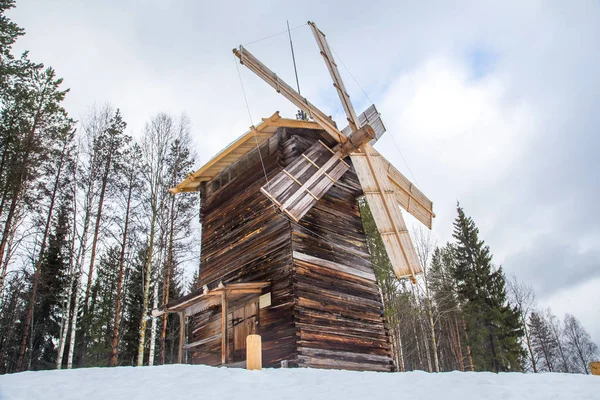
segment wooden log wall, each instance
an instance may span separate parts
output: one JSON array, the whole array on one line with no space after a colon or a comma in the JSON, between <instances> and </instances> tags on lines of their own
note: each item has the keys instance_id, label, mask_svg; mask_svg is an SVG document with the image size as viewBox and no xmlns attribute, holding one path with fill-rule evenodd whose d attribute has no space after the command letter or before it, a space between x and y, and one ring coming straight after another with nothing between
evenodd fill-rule
<instances>
[{"instance_id":1,"label":"wooden log wall","mask_svg":"<svg viewBox=\"0 0 600 400\"><path fill-rule=\"evenodd\" d=\"M295 329L293 317L293 291L292 280L293 266L291 254L291 234L289 221L279 216L272 204L259 190L266 182L262 166L256 150L241 160L235 174L225 170L228 176L225 184L221 176L208 183L202 202L201 214L202 232L201 264L199 286L207 285L212 288L220 283L266 281L271 282L271 306L260 311L260 323L259 328L263 341L263 366L279 366L281 361L295 358ZM221 307L216 305L215 309L194 316L191 341L201 340L211 334L215 326L220 332L220 321ZM280 150L281 135L276 135L260 148L269 179L281 170L282 154ZM220 338L193 352L192 362L213 365L220 365L221 344ZM231 334L229 347L233 347L233 338ZM231 319L227 324L231 329ZM213 181L220 182L216 186Z\"/></svg>"},{"instance_id":2,"label":"wooden log wall","mask_svg":"<svg viewBox=\"0 0 600 400\"><path fill-rule=\"evenodd\" d=\"M323 368L338 368L356 370L390 371L393 367L388 334L384 321L382 302L375 278L358 209L357 199L362 193L357 176L351 168L297 224L292 224L292 248L294 260L294 292L296 297L295 312L299 366ZM306 144L300 139L296 151L304 151Z\"/></svg>"},{"instance_id":3,"label":"wooden log wall","mask_svg":"<svg viewBox=\"0 0 600 400\"><path fill-rule=\"evenodd\" d=\"M392 369L388 334L384 323L383 310L357 206L357 197L362 194L356 174L351 170L296 224L276 209L259 188L266 183L262 166L255 151L205 185L202 190L202 206L201 210L202 236L200 286L207 284L212 288L219 283L263 281L271 281L272 306L260 310L259 332L262 337L264 367L279 366L282 360L288 360L291 366L387 371ZM260 149L269 180L296 158L318 139L327 140L318 130L282 129ZM216 305L192 317L190 342L205 339L220 331L220 306ZM220 365L221 341L218 337L191 352L193 363Z\"/></svg>"}]
</instances>

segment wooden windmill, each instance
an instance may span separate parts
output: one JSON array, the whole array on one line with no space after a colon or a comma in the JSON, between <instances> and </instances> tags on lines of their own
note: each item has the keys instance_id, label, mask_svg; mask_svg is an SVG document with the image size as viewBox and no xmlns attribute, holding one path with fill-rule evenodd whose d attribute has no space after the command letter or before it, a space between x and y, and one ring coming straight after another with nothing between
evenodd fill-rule
<instances>
[{"instance_id":1,"label":"wooden windmill","mask_svg":"<svg viewBox=\"0 0 600 400\"><path fill-rule=\"evenodd\" d=\"M338 144L331 149L320 141L312 146L291 165L282 171L270 182L260 190L297 223L339 179L350 167L343 159L350 156L395 273L398 278L410 277L413 282L422 269L404 220L398 206L402 207L431 230L433 217L432 202L370 145L370 141L378 139L385 130L377 114L375 119L378 129L377 135L371 124L367 112L358 117L351 102L324 34L316 26L314 22L307 22L312 30L346 114L349 126L340 132L333 120L302 96L263 64L242 46L233 51L243 64L318 123ZM306 173L311 165L318 170Z\"/></svg>"},{"instance_id":2,"label":"wooden windmill","mask_svg":"<svg viewBox=\"0 0 600 400\"><path fill-rule=\"evenodd\" d=\"M432 202L370 145L386 131L374 105L357 117L324 36L313 23L310 23L347 115L349 127L339 130L333 120L309 102L242 47L233 51L241 62L302 110L313 120L284 119L277 112L238 138L173 189L172 193L199 192L201 201L202 242L197 290L153 311L153 316L176 312L180 317L180 360L202 364L235 366L245 363L245 344L248 333L259 332L262 338L263 366L290 366L385 371L393 370L390 335L386 326L383 305L358 206L358 197L366 197L397 277L414 277L422 270L399 208L403 208L430 228L433 216Z\"/></svg>"}]
</instances>

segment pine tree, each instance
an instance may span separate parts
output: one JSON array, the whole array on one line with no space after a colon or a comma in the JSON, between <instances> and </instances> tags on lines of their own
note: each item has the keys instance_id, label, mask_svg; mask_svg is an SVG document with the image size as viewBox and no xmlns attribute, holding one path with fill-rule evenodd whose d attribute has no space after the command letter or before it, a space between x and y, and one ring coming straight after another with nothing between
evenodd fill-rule
<instances>
[{"instance_id":1,"label":"pine tree","mask_svg":"<svg viewBox=\"0 0 600 400\"><path fill-rule=\"evenodd\" d=\"M181 296L181 288L176 285L174 279L179 260L192 250L192 236L191 221L195 219L197 197L191 196L177 196L171 195L167 202L167 211L163 225L165 229L165 250L166 254L162 279L162 304L167 304L170 299ZM195 162L195 158L189 147L190 140L189 133L189 123L186 117L181 118L177 135L171 144L167 165L168 187L174 187L188 175L192 170ZM167 328L169 316L163 313L160 346L159 363L164 365L166 354ZM179 324L178 319L171 315L171 319Z\"/></svg>"},{"instance_id":2,"label":"pine tree","mask_svg":"<svg viewBox=\"0 0 600 400\"><path fill-rule=\"evenodd\" d=\"M115 305L113 321L113 330L111 344L111 351L110 366L116 366L117 362L119 343L119 330L123 308L123 294L125 283L125 274L127 250L131 247L130 233L132 229L132 218L137 216L134 210L139 202L141 187L138 177L141 169L140 161L141 155L141 151L136 144L128 150L121 177L118 186L123 194L121 201L123 201L124 214L121 219L122 229L120 233L120 249L118 265L117 284L115 296Z\"/></svg>"},{"instance_id":3,"label":"pine tree","mask_svg":"<svg viewBox=\"0 0 600 400\"><path fill-rule=\"evenodd\" d=\"M97 247L99 242L102 219L106 198L111 192L114 187L116 176L120 171L122 166L124 156L124 152L131 138L125 134L126 124L122 117L118 108L111 116L106 125L102 127L95 142L95 151L98 156L97 161L101 164L99 169L98 182L99 190L90 258L87 283L84 297L83 308L82 334L80 339L81 345L81 357L85 356L88 323L92 313L89 312L89 302L93 280Z\"/></svg>"},{"instance_id":4,"label":"pine tree","mask_svg":"<svg viewBox=\"0 0 600 400\"><path fill-rule=\"evenodd\" d=\"M35 309L33 313L35 320L31 343L30 369L36 370L54 368L57 355L57 349L55 345L60 335L61 317L61 305L62 297L68 283L69 257L69 243L68 236L70 228L70 210L68 200L63 200L60 206L53 231L49 237L48 246L43 262L40 268L39 286L38 293L35 299Z\"/></svg>"},{"instance_id":5,"label":"pine tree","mask_svg":"<svg viewBox=\"0 0 600 400\"><path fill-rule=\"evenodd\" d=\"M86 366L109 366L111 355L113 328L118 278L119 272L120 246L116 245L107 249L106 253L101 256L97 272L97 277L92 287L90 299L90 319L88 348L86 350Z\"/></svg>"},{"instance_id":6,"label":"pine tree","mask_svg":"<svg viewBox=\"0 0 600 400\"><path fill-rule=\"evenodd\" d=\"M45 172L43 176L52 182L50 187L45 187L45 181L38 186L46 190L42 192L48 200L48 207L42 207L43 213L39 222L43 229L38 258L34 266L33 282L29 302L28 311L26 316L19 358L17 368L21 370L25 359L29 338L29 334L37 302L38 290L43 273L43 261L46 256L46 249L55 207L62 196L62 189L69 181L68 171L73 162L73 141L74 133L71 127L73 122L63 114L59 114L55 118L60 121L57 127L58 131L56 135L56 145L50 148L49 158L40 169ZM62 222L68 223L68 217L64 215L68 200L64 199L61 211ZM57 291L56 297L61 293ZM62 233L65 235L68 230Z\"/></svg>"},{"instance_id":7,"label":"pine tree","mask_svg":"<svg viewBox=\"0 0 600 400\"><path fill-rule=\"evenodd\" d=\"M141 318L143 308L144 286L144 270L148 249L145 243L138 250L131 262L130 267L126 270L126 274L125 278L127 290L125 298L125 310L121 324L121 339L122 345L119 351L119 365L124 365L133 366L137 365L139 332L142 321Z\"/></svg>"},{"instance_id":8,"label":"pine tree","mask_svg":"<svg viewBox=\"0 0 600 400\"><path fill-rule=\"evenodd\" d=\"M441 336L441 351L446 353L442 358L448 360L444 370L472 370L472 361L470 347L466 342L468 337L462 313L462 309L458 295L457 282L455 278L455 267L454 247L448 242L444 247L437 247L433 254L429 276L432 295L440 321L440 325L444 326L445 335Z\"/></svg>"},{"instance_id":9,"label":"pine tree","mask_svg":"<svg viewBox=\"0 0 600 400\"><path fill-rule=\"evenodd\" d=\"M519 313L507 303L505 280L501 267L497 269L492 266L492 256L488 246L479 237L479 231L472 219L466 216L462 208L458 204L453 236L456 241L455 250L456 267L454 272L466 322L470 345L476 370L489 370L498 372L521 369L524 353L519 341L523 333Z\"/></svg>"}]
</instances>

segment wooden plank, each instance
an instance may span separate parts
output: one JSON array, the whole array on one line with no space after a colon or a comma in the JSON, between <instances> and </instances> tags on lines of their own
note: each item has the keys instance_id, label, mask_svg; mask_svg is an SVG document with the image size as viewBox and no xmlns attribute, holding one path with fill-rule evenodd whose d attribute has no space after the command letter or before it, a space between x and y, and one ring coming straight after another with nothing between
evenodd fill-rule
<instances>
[{"instance_id":1,"label":"wooden plank","mask_svg":"<svg viewBox=\"0 0 600 400\"><path fill-rule=\"evenodd\" d=\"M228 362L228 348L227 325L227 317L228 313L227 304L228 301L227 296L227 292L223 292L221 295L221 356L221 364L224 365Z\"/></svg>"},{"instance_id":2,"label":"wooden plank","mask_svg":"<svg viewBox=\"0 0 600 400\"><path fill-rule=\"evenodd\" d=\"M295 251L293 251L292 255L294 259L297 259L308 263L312 263L320 266L342 272L347 274L356 276L374 282L376 281L375 274L361 271L338 263L323 259L315 257Z\"/></svg>"},{"instance_id":3,"label":"wooden plank","mask_svg":"<svg viewBox=\"0 0 600 400\"><path fill-rule=\"evenodd\" d=\"M357 199L362 193L358 178L352 170L347 171L306 214L299 223L289 223L259 190L264 184L264 173L259 160L244 157L239 174L232 173L230 183L218 191L203 194L201 213L202 233L201 266L199 284L213 288L222 280L228 288L235 282L270 282L271 305L261 310L259 316L263 363L265 367L279 366L285 359L291 366L304 365L298 361L298 347L315 349L313 367L330 368L337 362L361 362L361 370L389 370L390 359L382 306L357 206ZM263 160L273 189L274 179L284 168L302 183L306 182L317 169L305 160L294 169L294 161L322 137L319 131L288 129L272 139L278 145ZM190 318L192 336L189 341L194 342L222 333L221 306L215 304ZM222 365L220 338L186 350L192 362L213 365ZM230 299L228 303L228 366L236 360L231 315L245 300L244 296L258 298L258 294L240 294L239 300ZM322 145L320 150L310 156L320 166L330 159L332 153ZM325 261L323 266L293 258L293 250ZM295 189L301 187L287 176L279 183ZM357 353L359 358L353 359L342 352ZM321 350L339 353L325 354ZM315 193L314 185L308 189Z\"/></svg>"},{"instance_id":4,"label":"wooden plank","mask_svg":"<svg viewBox=\"0 0 600 400\"><path fill-rule=\"evenodd\" d=\"M281 172L270 182L261 188L262 192L274 202L278 207L295 221L299 221L310 209L348 169L348 165L341 160L341 152L335 152L330 156L324 157L331 150L322 143L315 143L286 169ZM324 164L320 159L325 159ZM308 173L308 178L303 177Z\"/></svg>"},{"instance_id":5,"label":"wooden plank","mask_svg":"<svg viewBox=\"0 0 600 400\"><path fill-rule=\"evenodd\" d=\"M251 370L262 370L262 355L261 336L256 334L251 334L246 337L246 369Z\"/></svg>"},{"instance_id":6,"label":"wooden plank","mask_svg":"<svg viewBox=\"0 0 600 400\"><path fill-rule=\"evenodd\" d=\"M415 249L400 211L397 206L393 188L388 179L383 162L378 154L372 154L371 146L364 145L361 154L351 154L352 161L364 191L366 199L369 205L395 273L398 278L409 277L414 281L418 273L422 272L422 268L418 259Z\"/></svg>"},{"instance_id":7,"label":"wooden plank","mask_svg":"<svg viewBox=\"0 0 600 400\"><path fill-rule=\"evenodd\" d=\"M330 73L332 79L347 116L347 119L353 132L355 132L361 127L355 111L340 74L324 34L315 26L317 25L310 21L308 23L312 30L324 60Z\"/></svg>"},{"instance_id":8,"label":"wooden plank","mask_svg":"<svg viewBox=\"0 0 600 400\"><path fill-rule=\"evenodd\" d=\"M337 128L333 120L302 96L289 85L281 79L254 56L246 49L242 45L240 48L233 50L234 54L239 58L241 63L253 72L299 108L305 112L317 122L336 142L345 143L347 139Z\"/></svg>"},{"instance_id":9,"label":"wooden plank","mask_svg":"<svg viewBox=\"0 0 600 400\"><path fill-rule=\"evenodd\" d=\"M178 359L178 363L182 364L183 360L183 355L185 336L185 311L183 311L179 313L180 321L179 344Z\"/></svg>"},{"instance_id":10,"label":"wooden plank","mask_svg":"<svg viewBox=\"0 0 600 400\"><path fill-rule=\"evenodd\" d=\"M433 202L426 196L409 180L401 173L384 157L373 148L369 146L370 153L379 158L383 164L390 182L396 195L396 200L400 206L416 218L430 229L432 228L432 220L435 216L433 209Z\"/></svg>"},{"instance_id":11,"label":"wooden plank","mask_svg":"<svg viewBox=\"0 0 600 400\"><path fill-rule=\"evenodd\" d=\"M218 339L221 338L221 333L218 333L218 334L211 336L207 338L190 343L183 346L183 349L186 350L196 347L197 347L210 342Z\"/></svg>"}]
</instances>

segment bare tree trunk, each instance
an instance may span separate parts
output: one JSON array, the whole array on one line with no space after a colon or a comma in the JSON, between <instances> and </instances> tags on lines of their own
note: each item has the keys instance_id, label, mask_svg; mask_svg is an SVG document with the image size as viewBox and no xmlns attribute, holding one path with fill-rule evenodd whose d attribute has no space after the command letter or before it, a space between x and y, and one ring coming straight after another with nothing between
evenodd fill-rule
<instances>
[{"instance_id":1,"label":"bare tree trunk","mask_svg":"<svg viewBox=\"0 0 600 400\"><path fill-rule=\"evenodd\" d=\"M129 223L132 196L134 183L133 182L134 176L130 176L126 206L125 219L121 247L119 262L119 269L117 283L117 287L115 311L113 326L113 331L111 347L111 353L110 366L117 366L118 341L121 310L123 281L124 274L125 256L127 244L128 229Z\"/></svg>"},{"instance_id":2,"label":"bare tree trunk","mask_svg":"<svg viewBox=\"0 0 600 400\"><path fill-rule=\"evenodd\" d=\"M103 176L95 222L95 226L93 235L91 253L85 294L83 306L83 315L84 321L86 320L89 312L89 300L93 281L93 277L97 247L101 223L104 201L111 165L111 159L109 156ZM82 360L85 354L84 349L86 345L87 333L87 329L83 329L81 340L82 341L81 354Z\"/></svg>"},{"instance_id":3,"label":"bare tree trunk","mask_svg":"<svg viewBox=\"0 0 600 400\"><path fill-rule=\"evenodd\" d=\"M474 367L470 347L467 343L466 347L469 364L468 363L468 368L472 371L474 371ZM462 326L466 341L468 344L468 335L466 327L466 323L463 315L462 318Z\"/></svg>"},{"instance_id":4,"label":"bare tree trunk","mask_svg":"<svg viewBox=\"0 0 600 400\"><path fill-rule=\"evenodd\" d=\"M149 348L149 354L148 365L153 367L154 363L155 354L157 327L157 321L156 317L151 317L151 332ZM158 308L158 287L159 283L156 275L153 289L153 309ZM158 268L155 269L158 271ZM158 273L154 274L158 275Z\"/></svg>"},{"instance_id":5,"label":"bare tree trunk","mask_svg":"<svg viewBox=\"0 0 600 400\"><path fill-rule=\"evenodd\" d=\"M35 265L35 270L34 281L32 291L30 296L28 309L25 321L25 326L23 334L19 356L16 368L18 372L22 371L23 364L26 352L32 321L40 278L43 259L50 230L54 208L59 187L66 149L66 142L60 156L49 205L48 212L45 223L39 255Z\"/></svg>"},{"instance_id":6,"label":"bare tree trunk","mask_svg":"<svg viewBox=\"0 0 600 400\"><path fill-rule=\"evenodd\" d=\"M435 325L433 315L433 307L429 290L429 287L427 273L425 272L427 268L424 268L424 278L426 294L427 302L427 313L433 350L434 366L436 372L440 372L438 353L437 341L435 329Z\"/></svg>"},{"instance_id":7,"label":"bare tree trunk","mask_svg":"<svg viewBox=\"0 0 600 400\"><path fill-rule=\"evenodd\" d=\"M75 282L75 274L74 267L72 264L70 270L70 274L69 285L67 295L63 304L63 308L64 316L61 321L61 327L59 341L59 346L56 363L56 368L61 370L62 365L69 323L70 321L70 314L71 310L70 305L72 297L73 290L73 286Z\"/></svg>"},{"instance_id":8,"label":"bare tree trunk","mask_svg":"<svg viewBox=\"0 0 600 400\"><path fill-rule=\"evenodd\" d=\"M461 342L459 325L458 323L458 319L455 315L455 323L456 331L455 329L456 339L456 343L458 347L458 360L459 366L461 371L465 372L464 357Z\"/></svg>"},{"instance_id":9,"label":"bare tree trunk","mask_svg":"<svg viewBox=\"0 0 600 400\"><path fill-rule=\"evenodd\" d=\"M404 354L402 340L401 335L398 327L395 328L397 339L399 352L398 355L400 361L399 366L400 371L403 372L406 370L404 358Z\"/></svg>"},{"instance_id":10,"label":"bare tree trunk","mask_svg":"<svg viewBox=\"0 0 600 400\"><path fill-rule=\"evenodd\" d=\"M19 160L21 165L15 166L20 169L17 175L16 181L11 183L13 186L13 190L9 212L7 216L0 241L0 262L4 260L7 244L13 221L18 200L21 194L26 176L31 154L31 146L34 141L41 115L42 109L45 103L45 98L47 86L45 86L40 95L40 100L33 122L31 129L27 134L25 152L23 160ZM4 281L5 274L0 274L0 293L3 291Z\"/></svg>"},{"instance_id":11,"label":"bare tree trunk","mask_svg":"<svg viewBox=\"0 0 600 400\"><path fill-rule=\"evenodd\" d=\"M67 369L71 369L73 364L74 350L75 346L79 303L80 299L79 292L82 284L83 270L83 265L87 248L87 234L90 224L92 203L93 199L93 190L92 183L89 183L90 185L87 190L83 226L76 266L77 281L74 290L74 302L71 317L69 347L67 365Z\"/></svg>"},{"instance_id":12,"label":"bare tree trunk","mask_svg":"<svg viewBox=\"0 0 600 400\"><path fill-rule=\"evenodd\" d=\"M7 217L4 226L2 234L2 238L0 240L0 262L4 261L5 254L7 243L9 239L17 204L20 191L15 187L12 194L11 203ZM6 277L8 263L4 263L3 267L2 274L0 274L0 294L3 290L5 275Z\"/></svg>"},{"instance_id":13,"label":"bare tree trunk","mask_svg":"<svg viewBox=\"0 0 600 400\"><path fill-rule=\"evenodd\" d=\"M18 225L19 223L14 220L20 218L16 215L13 219L13 225L9 234L6 247L7 247L7 251L5 253L4 260L2 260L2 267L0 273L0 295L3 289L3 285L5 281L6 276L8 273L8 267L13 254L14 254L15 248L13 247Z\"/></svg>"},{"instance_id":14,"label":"bare tree trunk","mask_svg":"<svg viewBox=\"0 0 600 400\"><path fill-rule=\"evenodd\" d=\"M150 284L152 268L152 264L154 245L155 228L158 211L155 206L152 211L153 215L152 214L149 240L149 244L144 269L144 285L143 300L141 320L138 337L139 337L138 350L137 365L142 367L143 363L145 342L145 338L147 323L147 316L150 292Z\"/></svg>"},{"instance_id":15,"label":"bare tree trunk","mask_svg":"<svg viewBox=\"0 0 600 400\"><path fill-rule=\"evenodd\" d=\"M426 309L429 325L431 344L433 348L433 358L434 368L436 372L440 372L437 344L437 340L435 330L435 325L433 315L433 307L430 294L428 277L429 259L432 252L435 247L435 242L431 234L420 229L413 233L417 240L416 241L419 259L423 267L423 274L427 304ZM430 353L428 350L428 364L431 365ZM429 370L431 373L431 366Z\"/></svg>"},{"instance_id":16,"label":"bare tree trunk","mask_svg":"<svg viewBox=\"0 0 600 400\"><path fill-rule=\"evenodd\" d=\"M75 244L77 236L77 168L75 168L73 184L73 224L71 240L69 252L70 257L69 276L69 283L67 295L63 303L63 317L61 321L61 328L59 340L59 347L57 356L56 367L57 369L61 369L63 360L66 341L71 314L71 303L75 281L76 272L75 269L76 265L75 252Z\"/></svg>"},{"instance_id":17,"label":"bare tree trunk","mask_svg":"<svg viewBox=\"0 0 600 400\"><path fill-rule=\"evenodd\" d=\"M174 231L175 209L175 196L171 195L170 214L169 239L167 261L165 270L165 274L163 282L163 304L166 305L169 301L170 282L174 261ZM165 312L162 316L162 324L160 348L160 364L165 364L165 351L168 315Z\"/></svg>"}]
</instances>

